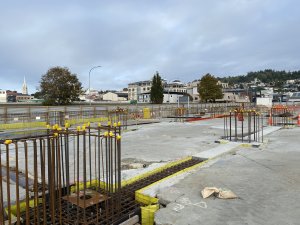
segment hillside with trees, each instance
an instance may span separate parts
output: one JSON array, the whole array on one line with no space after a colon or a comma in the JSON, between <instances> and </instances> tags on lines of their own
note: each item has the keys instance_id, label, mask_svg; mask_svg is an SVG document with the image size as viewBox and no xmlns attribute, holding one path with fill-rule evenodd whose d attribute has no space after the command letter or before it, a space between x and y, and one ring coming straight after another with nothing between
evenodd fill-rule
<instances>
[{"instance_id":1,"label":"hillside with trees","mask_svg":"<svg viewBox=\"0 0 300 225\"><path fill-rule=\"evenodd\" d=\"M232 84L244 83L248 83L252 81L256 78L260 80L261 82L266 83L274 83L275 86L278 86L288 80L300 79L300 71L294 71L290 72L282 71L277 71L269 69L266 70L254 72L248 72L247 75L232 76L220 78L221 77L216 78L222 82Z\"/></svg>"}]
</instances>

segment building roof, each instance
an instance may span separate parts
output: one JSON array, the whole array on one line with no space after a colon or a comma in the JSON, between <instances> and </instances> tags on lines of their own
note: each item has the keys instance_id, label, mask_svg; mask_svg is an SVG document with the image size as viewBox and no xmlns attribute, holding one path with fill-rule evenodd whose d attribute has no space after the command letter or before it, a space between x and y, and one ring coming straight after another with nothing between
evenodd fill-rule
<instances>
[{"instance_id":1,"label":"building roof","mask_svg":"<svg viewBox=\"0 0 300 225\"><path fill-rule=\"evenodd\" d=\"M124 92L118 93L119 92L115 93L119 96L117 97L123 97L127 98L128 97L128 93L122 93Z\"/></svg>"},{"instance_id":2,"label":"building roof","mask_svg":"<svg viewBox=\"0 0 300 225\"><path fill-rule=\"evenodd\" d=\"M186 95L190 95L188 93L184 92L179 92L171 91L169 92L165 90L162 92L165 94L173 94ZM141 93L141 95L148 94L150 94L150 92L145 92Z\"/></svg>"},{"instance_id":3,"label":"building roof","mask_svg":"<svg viewBox=\"0 0 300 225\"><path fill-rule=\"evenodd\" d=\"M146 83L150 83L153 81L151 80L147 80L145 81L140 81L127 84L130 85L137 85Z\"/></svg>"}]
</instances>

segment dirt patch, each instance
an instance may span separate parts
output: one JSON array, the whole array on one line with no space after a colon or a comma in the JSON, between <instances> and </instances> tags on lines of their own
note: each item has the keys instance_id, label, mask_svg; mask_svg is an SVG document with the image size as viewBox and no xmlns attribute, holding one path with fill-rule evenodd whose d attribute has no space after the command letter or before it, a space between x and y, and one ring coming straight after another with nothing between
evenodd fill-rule
<instances>
[{"instance_id":1,"label":"dirt patch","mask_svg":"<svg viewBox=\"0 0 300 225\"><path fill-rule=\"evenodd\" d=\"M153 163L161 163L164 161L146 161L141 159L131 158L123 158L121 164L121 170L136 169L141 168L145 168L152 164Z\"/></svg>"}]
</instances>

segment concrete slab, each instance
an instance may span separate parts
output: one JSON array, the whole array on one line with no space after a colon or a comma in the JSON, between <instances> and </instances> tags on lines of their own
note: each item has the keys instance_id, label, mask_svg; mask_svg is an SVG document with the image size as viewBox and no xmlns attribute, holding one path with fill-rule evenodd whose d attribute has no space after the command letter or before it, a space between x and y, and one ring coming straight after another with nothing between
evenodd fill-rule
<instances>
[{"instance_id":1,"label":"concrete slab","mask_svg":"<svg viewBox=\"0 0 300 225\"><path fill-rule=\"evenodd\" d=\"M300 128L282 129L267 136L268 144L263 145L258 148L246 147L241 146L236 148L236 153L224 155L208 166L199 170L172 186L170 190L176 190L176 194L168 193L168 190L163 190L157 195L166 202L170 202L166 207L159 210L155 216L155 221L157 225L183 225L187 224L191 225L195 224L216 225L233 224L240 225L245 224L249 225L264 224L264 225L285 224L294 225L299 224L300 216L299 204L300 200L300 169L299 165L300 155L299 140ZM226 200L211 198L203 199L201 195L201 189L210 186L214 186L220 188L231 190L240 197L234 200Z\"/></svg>"},{"instance_id":2,"label":"concrete slab","mask_svg":"<svg viewBox=\"0 0 300 225\"><path fill-rule=\"evenodd\" d=\"M208 150L201 152L197 154L193 155L194 157L205 158L207 159L214 158L223 154L227 153L240 145L242 143L236 142L230 142L226 144L221 144L218 146Z\"/></svg>"},{"instance_id":3,"label":"concrete slab","mask_svg":"<svg viewBox=\"0 0 300 225\"><path fill-rule=\"evenodd\" d=\"M140 126L139 125L138 130L124 133L122 135L122 159L131 158L141 159L146 161L159 162L163 162L173 160L187 156L193 155L219 145L213 142L223 135L223 127L222 129L223 119L215 119L213 120L198 121L192 123L168 122L164 122L157 124L152 124Z\"/></svg>"}]
</instances>

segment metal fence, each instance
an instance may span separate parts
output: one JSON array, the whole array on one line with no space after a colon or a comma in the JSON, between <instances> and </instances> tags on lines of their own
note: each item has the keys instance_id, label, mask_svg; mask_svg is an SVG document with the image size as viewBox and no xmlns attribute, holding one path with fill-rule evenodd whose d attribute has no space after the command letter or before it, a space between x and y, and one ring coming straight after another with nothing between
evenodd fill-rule
<instances>
[{"instance_id":1,"label":"metal fence","mask_svg":"<svg viewBox=\"0 0 300 225\"><path fill-rule=\"evenodd\" d=\"M271 126L281 126L296 125L300 125L300 108L299 106L291 105L281 105L277 104L279 105L274 105L269 111L268 116L267 114L268 120L268 124Z\"/></svg>"},{"instance_id":2,"label":"metal fence","mask_svg":"<svg viewBox=\"0 0 300 225\"><path fill-rule=\"evenodd\" d=\"M61 106L54 107L32 106L19 106L13 105L0 107L0 130L13 129L22 129L38 127L44 127L48 124L52 125L57 124L63 126L66 122L72 125L90 122L114 122L121 121L124 126L126 126L128 120L136 120L144 118L144 109L147 108L150 110L150 118L154 119L158 119L178 116L178 104L164 104L160 105L146 104L137 104L135 105L125 105L119 106L115 105L103 106ZM208 114L209 115L215 115L222 114L242 105L239 103L208 103L206 104L180 104L180 108L184 108L184 115L187 116ZM243 103L245 108L253 106L249 103Z\"/></svg>"}]
</instances>

